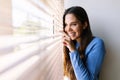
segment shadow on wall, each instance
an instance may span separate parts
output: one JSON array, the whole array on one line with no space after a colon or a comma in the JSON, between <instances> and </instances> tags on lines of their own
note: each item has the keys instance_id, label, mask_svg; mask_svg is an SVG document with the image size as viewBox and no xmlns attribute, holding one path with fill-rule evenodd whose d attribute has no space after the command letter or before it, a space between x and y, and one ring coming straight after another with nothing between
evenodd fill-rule
<instances>
[{"instance_id":1,"label":"shadow on wall","mask_svg":"<svg viewBox=\"0 0 120 80\"><path fill-rule=\"evenodd\" d=\"M102 69L100 73L100 80L109 80L110 79L110 75L111 75L115 74L111 72L111 69L115 68L113 66L113 65L115 62L116 55L112 54L115 52L115 47L114 49L111 43L112 42L114 41L111 41L113 37L111 36L110 35L106 30L109 30L107 29L108 27L104 21L96 18L98 20L92 20L95 22L91 25L92 31L94 36L97 36L103 39L105 44L106 49L106 53L102 67ZM113 80L112 78L111 80ZM92 26L93 25L95 26Z\"/></svg>"}]
</instances>

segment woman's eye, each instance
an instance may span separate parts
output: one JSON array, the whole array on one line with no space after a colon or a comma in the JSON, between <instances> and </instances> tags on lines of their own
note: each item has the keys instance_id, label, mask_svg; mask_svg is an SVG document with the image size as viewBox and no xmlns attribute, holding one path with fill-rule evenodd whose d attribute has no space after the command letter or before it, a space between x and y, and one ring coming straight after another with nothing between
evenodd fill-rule
<instances>
[{"instance_id":1,"label":"woman's eye","mask_svg":"<svg viewBox=\"0 0 120 80\"><path fill-rule=\"evenodd\" d=\"M73 24L71 25L76 26L78 24Z\"/></svg>"}]
</instances>

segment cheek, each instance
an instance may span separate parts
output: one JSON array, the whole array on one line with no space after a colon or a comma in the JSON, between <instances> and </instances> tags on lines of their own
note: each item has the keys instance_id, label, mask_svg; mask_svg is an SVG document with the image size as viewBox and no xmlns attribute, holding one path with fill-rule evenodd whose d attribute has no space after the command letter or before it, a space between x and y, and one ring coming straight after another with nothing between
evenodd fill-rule
<instances>
[{"instance_id":1,"label":"cheek","mask_svg":"<svg viewBox=\"0 0 120 80\"><path fill-rule=\"evenodd\" d=\"M67 30L66 26L64 29L65 33Z\"/></svg>"},{"instance_id":2,"label":"cheek","mask_svg":"<svg viewBox=\"0 0 120 80\"><path fill-rule=\"evenodd\" d=\"M80 36L81 34L80 30L78 33L77 31L77 36Z\"/></svg>"},{"instance_id":3,"label":"cheek","mask_svg":"<svg viewBox=\"0 0 120 80\"><path fill-rule=\"evenodd\" d=\"M83 31L83 29L79 28L78 27L76 31L78 36L82 36L81 35Z\"/></svg>"}]
</instances>

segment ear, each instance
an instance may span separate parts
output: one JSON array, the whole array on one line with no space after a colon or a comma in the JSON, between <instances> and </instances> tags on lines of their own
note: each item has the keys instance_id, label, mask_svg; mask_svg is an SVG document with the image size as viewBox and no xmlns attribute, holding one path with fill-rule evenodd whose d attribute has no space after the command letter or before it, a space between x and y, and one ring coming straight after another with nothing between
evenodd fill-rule
<instances>
[{"instance_id":1,"label":"ear","mask_svg":"<svg viewBox=\"0 0 120 80\"><path fill-rule=\"evenodd\" d=\"M83 29L86 29L88 25L87 21L85 21L84 24Z\"/></svg>"}]
</instances>

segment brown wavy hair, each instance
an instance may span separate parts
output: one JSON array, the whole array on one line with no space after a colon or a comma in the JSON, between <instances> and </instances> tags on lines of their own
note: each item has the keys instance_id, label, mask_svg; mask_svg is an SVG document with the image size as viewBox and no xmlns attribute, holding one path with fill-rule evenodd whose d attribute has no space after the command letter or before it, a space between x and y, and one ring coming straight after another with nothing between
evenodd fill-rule
<instances>
[{"instance_id":1,"label":"brown wavy hair","mask_svg":"<svg viewBox=\"0 0 120 80\"><path fill-rule=\"evenodd\" d=\"M63 29L65 32L65 16L68 14L73 14L82 24L86 24L84 23L87 22L87 26L84 30L83 28L82 35L79 37L81 38L80 47L78 49L80 56L80 57L83 61L84 65L85 63L85 58L86 60L85 55L85 50L88 44L89 44L93 37L92 38L92 33L90 27L88 16L86 12L82 7L78 6L74 6L72 7L71 7L66 10L65 11L63 17ZM68 76L70 79L71 80L76 80L76 79L72 65L70 59L69 52L70 52L68 48L65 46L63 46L64 58L64 65L63 63L64 67L64 75ZM75 45L76 43L76 41L72 41L74 42Z\"/></svg>"}]
</instances>

